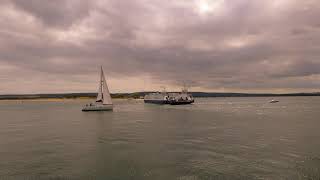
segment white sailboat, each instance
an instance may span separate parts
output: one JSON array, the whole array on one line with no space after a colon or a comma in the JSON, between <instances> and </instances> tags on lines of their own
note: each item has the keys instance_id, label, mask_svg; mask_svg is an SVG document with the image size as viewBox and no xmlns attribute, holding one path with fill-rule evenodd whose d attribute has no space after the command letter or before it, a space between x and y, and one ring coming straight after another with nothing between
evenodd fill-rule
<instances>
[{"instance_id":1,"label":"white sailboat","mask_svg":"<svg viewBox=\"0 0 320 180\"><path fill-rule=\"evenodd\" d=\"M104 74L102 67L101 68L101 72L100 77L99 88L97 98L95 102L88 104L85 105L85 107L83 107L82 111L112 111L113 109L113 105L111 97L109 91Z\"/></svg>"}]
</instances>

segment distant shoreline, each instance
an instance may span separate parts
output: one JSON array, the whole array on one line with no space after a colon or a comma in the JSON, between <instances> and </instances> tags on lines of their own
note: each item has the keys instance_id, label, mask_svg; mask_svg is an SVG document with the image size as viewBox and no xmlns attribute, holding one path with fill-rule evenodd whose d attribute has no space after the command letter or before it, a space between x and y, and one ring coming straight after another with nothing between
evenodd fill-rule
<instances>
[{"instance_id":1,"label":"distant shoreline","mask_svg":"<svg viewBox=\"0 0 320 180\"><path fill-rule=\"evenodd\" d=\"M36 100L57 99L91 99L96 97L98 93L66 93L62 94L20 94L4 95L0 95L0 100ZM306 96L320 96L320 92L310 93L294 93L282 94L260 93L219 93L211 92L213 93L203 92L189 92L195 97L285 97ZM133 93L117 93L111 94L112 98L119 99L141 99L146 94L152 92L137 92Z\"/></svg>"}]
</instances>

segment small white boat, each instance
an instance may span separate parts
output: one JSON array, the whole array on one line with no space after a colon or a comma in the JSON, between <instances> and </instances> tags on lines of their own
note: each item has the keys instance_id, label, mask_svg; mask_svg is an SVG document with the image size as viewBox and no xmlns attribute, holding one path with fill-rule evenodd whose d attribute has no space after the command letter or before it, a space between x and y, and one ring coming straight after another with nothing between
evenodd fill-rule
<instances>
[{"instance_id":1,"label":"small white boat","mask_svg":"<svg viewBox=\"0 0 320 180\"><path fill-rule=\"evenodd\" d=\"M278 103L280 101L276 100L272 99L274 100L272 100L268 103Z\"/></svg>"},{"instance_id":2,"label":"small white boat","mask_svg":"<svg viewBox=\"0 0 320 180\"><path fill-rule=\"evenodd\" d=\"M113 105L111 97L109 91L104 74L102 67L101 68L101 72L100 77L99 88L97 98L95 102L87 104L83 107L82 111L112 111L113 109Z\"/></svg>"}]
</instances>

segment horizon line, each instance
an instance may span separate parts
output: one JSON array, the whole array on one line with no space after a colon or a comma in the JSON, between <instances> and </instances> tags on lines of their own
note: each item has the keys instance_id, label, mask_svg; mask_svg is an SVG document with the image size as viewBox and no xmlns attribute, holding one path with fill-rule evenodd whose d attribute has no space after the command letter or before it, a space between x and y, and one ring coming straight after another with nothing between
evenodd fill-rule
<instances>
[{"instance_id":1,"label":"horizon line","mask_svg":"<svg viewBox=\"0 0 320 180\"><path fill-rule=\"evenodd\" d=\"M266 93L252 92L253 93L247 92L228 92L210 91L189 91L189 93L205 93L228 94L252 94L261 95L265 94L272 95L278 95L303 94L320 94L320 91L314 92L297 92L279 93L270 93L264 92ZM54 93L22 93L4 94L0 94L0 96L5 96L22 95L54 95L73 94L97 94L97 92L67 92L65 93L61 92L58 92ZM161 92L159 91L137 91L135 92L119 92L111 93L110 91L110 94L129 94L140 93ZM165 91L168 92L181 92L179 91Z\"/></svg>"}]
</instances>

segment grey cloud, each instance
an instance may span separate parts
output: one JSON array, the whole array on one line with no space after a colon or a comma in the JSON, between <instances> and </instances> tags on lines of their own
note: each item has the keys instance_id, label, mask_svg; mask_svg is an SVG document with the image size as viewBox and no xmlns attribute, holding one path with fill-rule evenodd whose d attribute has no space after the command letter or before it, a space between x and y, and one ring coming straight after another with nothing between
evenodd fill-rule
<instances>
[{"instance_id":1,"label":"grey cloud","mask_svg":"<svg viewBox=\"0 0 320 180\"><path fill-rule=\"evenodd\" d=\"M269 90L273 88L314 90L319 85L313 81L320 79L319 61L320 49L319 24L317 20L320 16L320 3L312 0L304 2L296 0L283 1L285 4L275 5L270 1L236 0L225 0L221 7L221 11L198 14L196 7L196 1L149 1L143 0L127 1L123 0L93 1L28 1L12 0L2 7L9 12L28 15L35 18L29 25L18 21L0 21L1 28L0 35L0 63L14 66L32 77L39 73L43 74L54 75L68 82L80 81L85 88L87 84L76 77L83 75L94 76L98 65L103 64L109 76L119 79L129 77L149 76L156 82L164 82L168 87L181 84L186 81L196 87L215 90L222 87L230 91L237 90ZM16 15L1 13L0 19L10 18L14 19ZM5 79L10 81L10 76Z\"/></svg>"},{"instance_id":2,"label":"grey cloud","mask_svg":"<svg viewBox=\"0 0 320 180\"><path fill-rule=\"evenodd\" d=\"M90 2L85 0L84 1L72 0L59 0L55 1L49 0L27 0L29 1L21 0L11 0L16 7L33 15L46 25L55 27L67 27L73 24L73 23L82 19L89 15L90 6Z\"/></svg>"},{"instance_id":3,"label":"grey cloud","mask_svg":"<svg viewBox=\"0 0 320 180\"><path fill-rule=\"evenodd\" d=\"M293 61L289 63L291 64L286 65L281 72L275 72L273 75L276 77L301 77L315 75L320 74L320 61L316 62L304 60L298 59L300 60Z\"/></svg>"}]
</instances>

